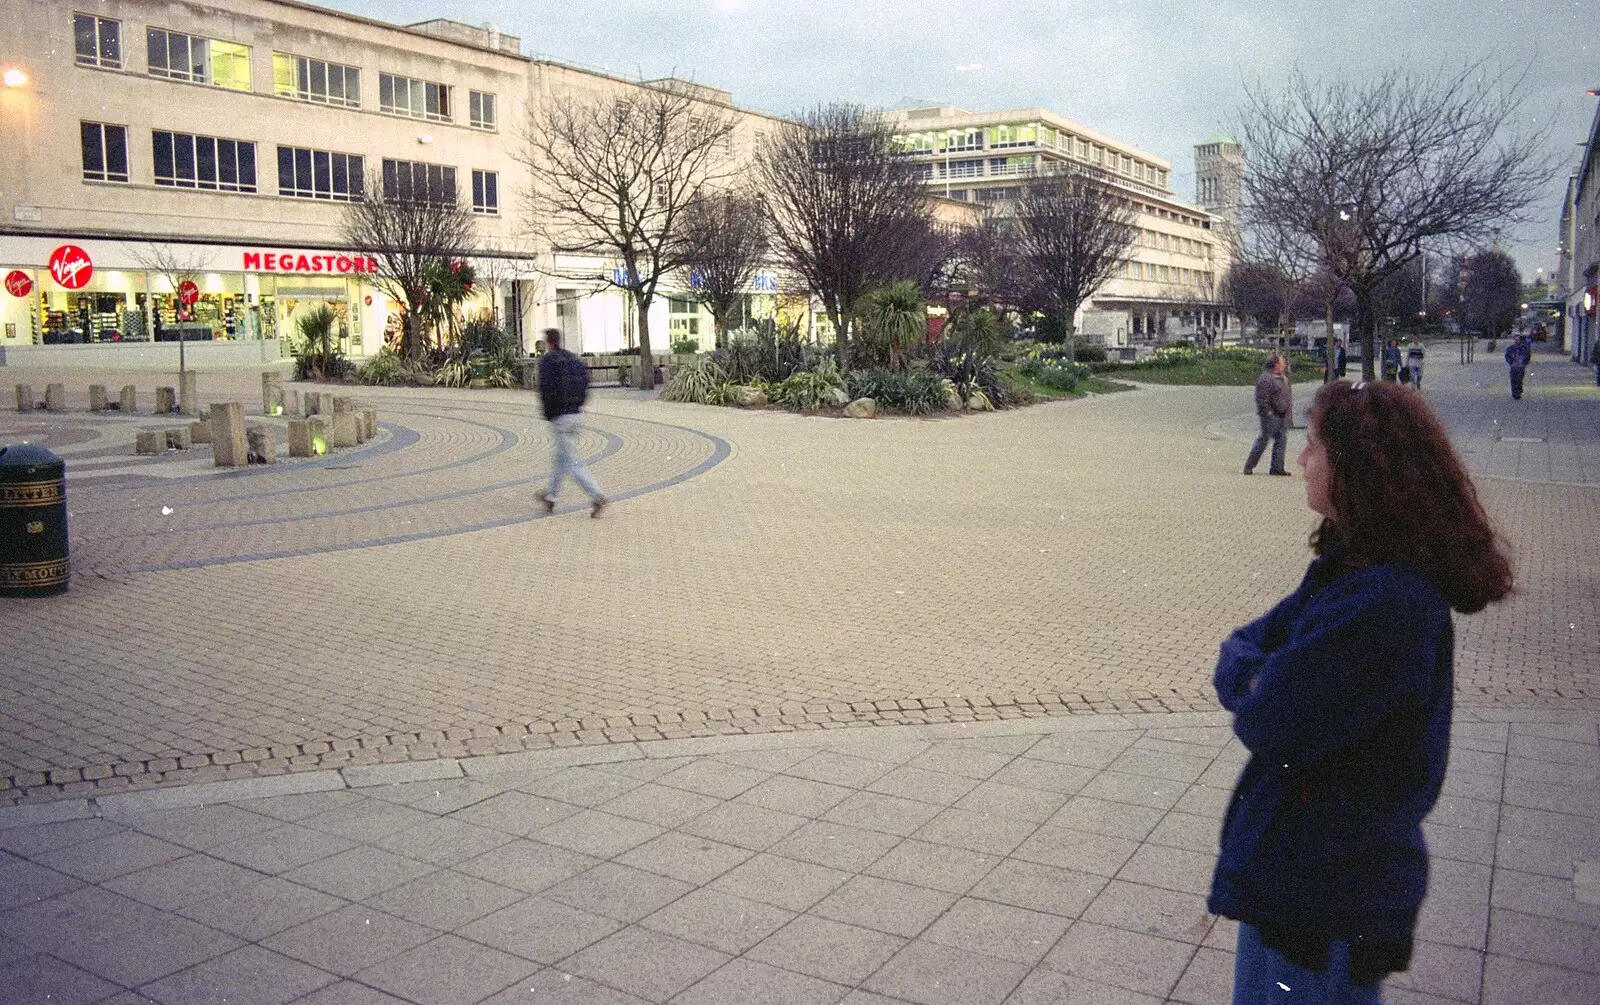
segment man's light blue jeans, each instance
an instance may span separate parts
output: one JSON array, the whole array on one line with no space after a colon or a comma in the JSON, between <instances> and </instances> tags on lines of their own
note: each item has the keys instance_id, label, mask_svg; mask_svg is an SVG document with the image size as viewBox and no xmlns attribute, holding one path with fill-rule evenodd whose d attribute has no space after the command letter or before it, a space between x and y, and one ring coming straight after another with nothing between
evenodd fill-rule
<instances>
[{"instance_id":1,"label":"man's light blue jeans","mask_svg":"<svg viewBox=\"0 0 1600 1005\"><path fill-rule=\"evenodd\" d=\"M1265 944L1253 926L1240 924L1238 937L1233 1000L1233 1005L1381 1005L1381 982L1358 986L1351 983L1349 976L1349 943L1337 941L1330 946L1328 970L1320 972L1299 967Z\"/></svg>"},{"instance_id":2,"label":"man's light blue jeans","mask_svg":"<svg viewBox=\"0 0 1600 1005\"><path fill-rule=\"evenodd\" d=\"M570 475L593 501L603 499L603 494L592 477L576 456L576 445L580 428L579 415L574 412L556 417L550 421L555 437L553 469L545 492L551 500L555 499L564 478Z\"/></svg>"}]
</instances>

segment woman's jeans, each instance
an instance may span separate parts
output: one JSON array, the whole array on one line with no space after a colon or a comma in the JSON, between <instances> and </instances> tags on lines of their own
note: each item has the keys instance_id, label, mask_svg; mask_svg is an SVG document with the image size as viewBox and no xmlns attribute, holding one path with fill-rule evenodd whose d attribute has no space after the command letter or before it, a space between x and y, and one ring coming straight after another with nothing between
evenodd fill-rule
<instances>
[{"instance_id":1,"label":"woman's jeans","mask_svg":"<svg viewBox=\"0 0 1600 1005\"><path fill-rule=\"evenodd\" d=\"M1234 1005L1381 1005L1380 981L1359 987L1350 983L1348 973L1349 943L1335 942L1330 946L1328 971L1322 972L1307 970L1292 963L1262 942L1260 935L1252 926L1241 924L1239 928L1233 998Z\"/></svg>"}]
</instances>

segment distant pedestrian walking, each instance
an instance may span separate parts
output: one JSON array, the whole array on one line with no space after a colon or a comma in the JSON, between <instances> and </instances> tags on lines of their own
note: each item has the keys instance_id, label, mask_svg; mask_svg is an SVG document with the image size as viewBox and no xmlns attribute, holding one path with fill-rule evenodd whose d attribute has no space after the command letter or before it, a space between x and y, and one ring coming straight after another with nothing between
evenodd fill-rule
<instances>
[{"instance_id":1,"label":"distant pedestrian walking","mask_svg":"<svg viewBox=\"0 0 1600 1005\"><path fill-rule=\"evenodd\" d=\"M1337 377L1342 379L1346 376L1347 364L1347 351L1345 343L1342 339L1336 342L1335 355L1335 372Z\"/></svg>"},{"instance_id":2,"label":"distant pedestrian walking","mask_svg":"<svg viewBox=\"0 0 1600 1005\"><path fill-rule=\"evenodd\" d=\"M1414 336L1406 351L1406 368L1409 378L1409 382L1415 389L1420 390L1425 354L1425 350L1421 342Z\"/></svg>"},{"instance_id":3,"label":"distant pedestrian walking","mask_svg":"<svg viewBox=\"0 0 1600 1005\"><path fill-rule=\"evenodd\" d=\"M551 328L544 331L547 350L540 358L538 366L539 388L545 417L551 424L555 439L553 465L547 487L537 495L547 512L553 512L561 483L569 474L591 498L591 516L598 518L608 501L588 471L577 458L575 450L579 429L579 415L588 393L588 369L580 358L561 348L561 331Z\"/></svg>"},{"instance_id":4,"label":"distant pedestrian walking","mask_svg":"<svg viewBox=\"0 0 1600 1005\"><path fill-rule=\"evenodd\" d=\"M1531 349L1525 335L1518 335L1513 343L1505 350L1504 357L1509 368L1511 395L1514 400L1520 400L1523 394L1526 371L1531 359Z\"/></svg>"},{"instance_id":5,"label":"distant pedestrian walking","mask_svg":"<svg viewBox=\"0 0 1600 1005\"><path fill-rule=\"evenodd\" d=\"M1513 587L1511 564L1441 423L1424 398L1379 381L1356 385L1341 381L1324 386L1310 407L1308 442L1300 456L1309 507L1322 518L1311 544L1316 555L1296 591L1222 642L1213 682L1222 705L1234 714L1233 730L1250 755L1227 809L1207 910L1240 921L1232 1002L1237 1005L1377 1005L1384 976L1409 968L1419 910L1428 889L1428 851L1421 824L1442 792L1451 732L1454 641L1451 610L1469 614L1505 597Z\"/></svg>"},{"instance_id":6,"label":"distant pedestrian walking","mask_svg":"<svg viewBox=\"0 0 1600 1005\"><path fill-rule=\"evenodd\" d=\"M1401 353L1395 340L1389 340L1385 345L1382 351L1382 379L1389 381L1394 381L1398 379L1399 371L1401 364Z\"/></svg>"},{"instance_id":7,"label":"distant pedestrian walking","mask_svg":"<svg viewBox=\"0 0 1600 1005\"><path fill-rule=\"evenodd\" d=\"M1262 373L1256 382L1254 395L1260 430L1244 466L1244 474L1251 475L1270 441L1272 448L1268 474L1284 476L1290 475L1285 466L1287 426L1292 408L1289 383L1286 376L1287 360L1284 355L1275 353L1268 357Z\"/></svg>"}]
</instances>

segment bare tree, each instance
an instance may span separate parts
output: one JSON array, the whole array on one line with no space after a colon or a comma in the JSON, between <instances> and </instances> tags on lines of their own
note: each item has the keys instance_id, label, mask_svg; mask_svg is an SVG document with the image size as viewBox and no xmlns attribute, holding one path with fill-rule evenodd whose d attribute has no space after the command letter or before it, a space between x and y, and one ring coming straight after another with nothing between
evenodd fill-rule
<instances>
[{"instance_id":1,"label":"bare tree","mask_svg":"<svg viewBox=\"0 0 1600 1005\"><path fill-rule=\"evenodd\" d=\"M414 187L396 184L383 191L370 187L361 201L346 205L341 225L342 238L353 249L377 260L376 283L389 295L407 305L401 351L410 359L420 358L427 348L422 328L433 273L441 264L473 255L477 232L471 215L458 203L453 186L441 185Z\"/></svg>"},{"instance_id":2,"label":"bare tree","mask_svg":"<svg viewBox=\"0 0 1600 1005\"><path fill-rule=\"evenodd\" d=\"M203 249L179 250L172 245L150 242L142 249L134 249L131 256L147 271L163 277L180 303L179 318L183 321L186 310L181 303L182 287L185 282L197 283L210 264L210 255ZM148 331L152 331L159 321L154 290L147 297L147 306L150 317ZM179 336L179 367L180 379L186 372L186 340Z\"/></svg>"},{"instance_id":3,"label":"bare tree","mask_svg":"<svg viewBox=\"0 0 1600 1005\"><path fill-rule=\"evenodd\" d=\"M1357 304L1355 331L1362 340L1364 377L1372 380L1376 326L1376 296L1381 282L1432 246L1483 240L1498 226L1525 221L1552 169L1537 136L1526 136L1516 127L1522 82L1473 64L1455 73L1396 70L1361 83L1314 81L1296 73L1286 88L1260 84L1248 90L1239 130L1248 153L1243 189L1246 226L1269 227L1312 246L1317 261L1353 293Z\"/></svg>"},{"instance_id":4,"label":"bare tree","mask_svg":"<svg viewBox=\"0 0 1600 1005\"><path fill-rule=\"evenodd\" d=\"M864 293L873 287L907 277L896 274L907 266L901 254L905 243L926 234L932 212L917 166L897 148L892 127L880 116L856 104L832 103L810 109L782 127L757 157L756 173L774 224L775 249L785 266L804 279L822 303L836 334L841 369L848 369L851 312Z\"/></svg>"},{"instance_id":5,"label":"bare tree","mask_svg":"<svg viewBox=\"0 0 1600 1005\"><path fill-rule=\"evenodd\" d=\"M1137 234L1133 212L1127 201L1084 172L1069 170L1036 178L1023 188L1016 206L1014 238L1024 279L1061 319L1069 361L1074 357L1075 315L1081 304L1109 281L1121 265Z\"/></svg>"},{"instance_id":6,"label":"bare tree","mask_svg":"<svg viewBox=\"0 0 1600 1005\"><path fill-rule=\"evenodd\" d=\"M627 292L636 313L640 358L638 387L653 388L655 376L648 315L662 280L683 264L684 215L704 194L732 175L735 165L731 153L732 117L697 94L692 84L666 79L597 96L550 97L531 106L525 132L534 228L554 253L606 258L621 264L610 273L561 276Z\"/></svg>"},{"instance_id":7,"label":"bare tree","mask_svg":"<svg viewBox=\"0 0 1600 1005\"><path fill-rule=\"evenodd\" d=\"M681 257L682 266L689 274L689 297L704 305L713 318L715 349L725 345L729 321L752 282L769 249L767 221L759 201L742 193L709 194L690 205L684 216Z\"/></svg>"},{"instance_id":8,"label":"bare tree","mask_svg":"<svg viewBox=\"0 0 1600 1005\"><path fill-rule=\"evenodd\" d=\"M1279 325L1288 307L1288 293L1292 284L1279 267L1268 262L1234 261L1220 286L1222 295L1242 323L1248 320L1254 321L1259 330L1269 330Z\"/></svg>"},{"instance_id":9,"label":"bare tree","mask_svg":"<svg viewBox=\"0 0 1600 1005\"><path fill-rule=\"evenodd\" d=\"M1514 261L1504 253L1496 249L1476 254L1467 258L1463 324L1480 330L1491 339L1501 337L1512 328L1520 309L1522 289L1521 276Z\"/></svg>"}]
</instances>

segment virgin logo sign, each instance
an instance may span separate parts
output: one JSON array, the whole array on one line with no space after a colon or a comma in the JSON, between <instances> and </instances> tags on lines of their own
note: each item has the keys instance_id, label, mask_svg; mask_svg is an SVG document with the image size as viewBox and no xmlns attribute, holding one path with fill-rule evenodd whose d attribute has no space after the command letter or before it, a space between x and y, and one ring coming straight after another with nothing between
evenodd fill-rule
<instances>
[{"instance_id":1,"label":"virgin logo sign","mask_svg":"<svg viewBox=\"0 0 1600 1005\"><path fill-rule=\"evenodd\" d=\"M58 247L51 255L48 264L52 277L57 284L68 290L82 289L93 275L93 264L87 252L71 244Z\"/></svg>"},{"instance_id":2,"label":"virgin logo sign","mask_svg":"<svg viewBox=\"0 0 1600 1005\"><path fill-rule=\"evenodd\" d=\"M25 273L19 270L12 270L6 276L4 282L6 291L11 295L19 298L28 296L32 289L33 285L32 279Z\"/></svg>"}]
</instances>

